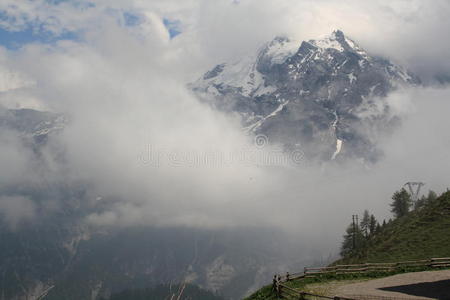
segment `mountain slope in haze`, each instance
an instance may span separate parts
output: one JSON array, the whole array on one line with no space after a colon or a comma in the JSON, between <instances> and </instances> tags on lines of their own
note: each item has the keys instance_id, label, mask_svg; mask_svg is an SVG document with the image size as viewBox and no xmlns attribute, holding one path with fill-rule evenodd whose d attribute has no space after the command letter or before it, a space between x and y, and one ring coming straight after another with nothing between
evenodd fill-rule
<instances>
[{"instance_id":1,"label":"mountain slope in haze","mask_svg":"<svg viewBox=\"0 0 450 300\"><path fill-rule=\"evenodd\" d=\"M241 229L238 233L226 230L198 230L183 228L173 228L169 229L146 227L120 229L114 228L89 228L84 222L84 217L97 208L88 206L75 210L68 209L69 203L66 208L43 217L39 220L12 230L0 219L0 298L13 300L36 299L45 294L48 300L66 299L71 300L96 299L120 292L127 289L141 289L176 282L189 282L221 295L226 299L238 299L270 279L273 270L285 269L286 263L299 259L292 252L289 256L285 247L296 249L295 254L302 251L299 247L287 246L286 239L279 233L260 230ZM71 199L75 194L67 194L60 197ZM90 199L80 199L82 204Z\"/></svg>"},{"instance_id":2,"label":"mountain slope in haze","mask_svg":"<svg viewBox=\"0 0 450 300\"><path fill-rule=\"evenodd\" d=\"M28 109L2 110L0 114L0 137L16 135L15 143L22 143L32 166L39 166L32 173L43 179L45 184L33 184L24 178L17 182L0 182L0 299L36 299L45 294L47 299L93 299L132 288L148 288L156 285L177 282L188 282L223 295L229 299L237 299L270 278L272 270L295 258L286 259L287 253L280 245L284 244L283 234L266 229L240 229L238 233L226 230L205 230L181 228L156 228L143 226L126 228L97 228L85 222L88 215L102 211L113 200L89 193L89 183L71 180L62 176L55 179L46 163L48 158L53 156L58 167L64 167L64 145L59 144L58 134L68 125L65 117L59 114ZM19 202L27 204L32 208L34 217L23 221L4 213L3 208L14 210Z\"/></svg>"},{"instance_id":3,"label":"mountain slope in haze","mask_svg":"<svg viewBox=\"0 0 450 300\"><path fill-rule=\"evenodd\" d=\"M271 142L280 144L286 149L298 149L304 151L308 159L333 160L339 156L373 162L379 158L381 153L376 144L378 135L391 130L398 123L398 119L387 101L386 96L392 91L403 86L417 85L421 82L415 75L386 59L370 55L342 32L338 30L321 39L300 42L279 36L261 48L255 55L244 58L234 63L225 63L218 65L189 86L201 99L224 111L239 113L242 117L244 126L248 132L266 135Z\"/></svg>"},{"instance_id":4,"label":"mountain slope in haze","mask_svg":"<svg viewBox=\"0 0 450 300\"><path fill-rule=\"evenodd\" d=\"M23 108L25 109L0 109L0 129L12 131L18 134L20 137L32 140L38 144L45 141L48 137L48 136L59 132L64 129L68 122L67 118L61 114L50 112Z\"/></svg>"}]
</instances>

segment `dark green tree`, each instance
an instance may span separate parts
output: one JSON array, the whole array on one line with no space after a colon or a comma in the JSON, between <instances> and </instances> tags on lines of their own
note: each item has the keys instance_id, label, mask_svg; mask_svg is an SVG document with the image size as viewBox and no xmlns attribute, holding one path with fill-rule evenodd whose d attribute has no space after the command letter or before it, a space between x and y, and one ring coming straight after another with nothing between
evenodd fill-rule
<instances>
[{"instance_id":1,"label":"dark green tree","mask_svg":"<svg viewBox=\"0 0 450 300\"><path fill-rule=\"evenodd\" d=\"M370 217L369 225L369 229L370 235L373 235L377 230L377 228L379 225L374 215L372 214Z\"/></svg>"},{"instance_id":2,"label":"dark green tree","mask_svg":"<svg viewBox=\"0 0 450 300\"><path fill-rule=\"evenodd\" d=\"M356 253L365 246L366 240L358 224L354 224L352 223L347 227L343 242L341 246L341 251L340 253L342 257L343 257Z\"/></svg>"},{"instance_id":3,"label":"dark green tree","mask_svg":"<svg viewBox=\"0 0 450 300\"><path fill-rule=\"evenodd\" d=\"M414 204L414 210L417 210L421 208L427 204L428 202L427 198L424 196L423 196L417 200Z\"/></svg>"},{"instance_id":4,"label":"dark green tree","mask_svg":"<svg viewBox=\"0 0 450 300\"><path fill-rule=\"evenodd\" d=\"M415 210L419 209L424 206L428 205L429 203L433 203L437 199L437 195L434 191L430 190L427 196L423 196L415 203L414 204L414 208Z\"/></svg>"},{"instance_id":5,"label":"dark green tree","mask_svg":"<svg viewBox=\"0 0 450 300\"><path fill-rule=\"evenodd\" d=\"M391 204L391 211L397 219L398 218L405 216L409 211L412 205L412 201L410 196L408 192L404 189L403 188L399 191L395 192L393 196L392 197L393 202Z\"/></svg>"},{"instance_id":6,"label":"dark green tree","mask_svg":"<svg viewBox=\"0 0 450 300\"><path fill-rule=\"evenodd\" d=\"M427 203L429 203L434 202L437 198L438 197L436 193L432 190L429 190L429 192L427 198Z\"/></svg>"},{"instance_id":7,"label":"dark green tree","mask_svg":"<svg viewBox=\"0 0 450 300\"><path fill-rule=\"evenodd\" d=\"M360 226L361 230L365 237L367 237L369 236L370 228L370 215L368 210L365 210L363 214L363 217L360 223Z\"/></svg>"},{"instance_id":8,"label":"dark green tree","mask_svg":"<svg viewBox=\"0 0 450 300\"><path fill-rule=\"evenodd\" d=\"M349 256L347 255L351 254L354 249L354 244L353 240L354 228L353 224L351 224L347 227L346 232L346 234L342 237L344 238L341 247L341 251L340 253L342 257Z\"/></svg>"},{"instance_id":9,"label":"dark green tree","mask_svg":"<svg viewBox=\"0 0 450 300\"><path fill-rule=\"evenodd\" d=\"M381 227L380 223L377 222L377 223L376 227L375 232L378 233L380 232L382 227Z\"/></svg>"}]
</instances>

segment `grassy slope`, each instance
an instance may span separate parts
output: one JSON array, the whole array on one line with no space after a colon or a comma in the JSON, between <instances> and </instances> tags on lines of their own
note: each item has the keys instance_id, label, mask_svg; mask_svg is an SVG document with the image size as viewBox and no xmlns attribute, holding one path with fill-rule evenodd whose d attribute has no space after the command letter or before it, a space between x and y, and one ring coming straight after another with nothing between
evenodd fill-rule
<instances>
[{"instance_id":1,"label":"grassy slope","mask_svg":"<svg viewBox=\"0 0 450 300\"><path fill-rule=\"evenodd\" d=\"M436 257L450 257L450 192L447 192L434 201L417 211L412 212L406 216L388 223L379 233L372 237L366 248L356 255L339 260L334 264L353 263L378 262L395 262L409 260L415 260ZM272 287L266 286L245 299L248 300L276 299L270 292ZM288 285L298 288L302 288L308 282L296 282ZM330 279L324 278L316 281L327 281ZM314 281L313 278L307 281Z\"/></svg>"},{"instance_id":2,"label":"grassy slope","mask_svg":"<svg viewBox=\"0 0 450 300\"><path fill-rule=\"evenodd\" d=\"M406 216L393 221L385 226L380 232L370 239L368 246L359 253L351 257L347 257L335 263L354 263L377 262L395 262L407 260L413 260L424 259L434 257L450 257L450 191L442 195L433 202L428 204L424 207L417 211L412 212Z\"/></svg>"}]
</instances>

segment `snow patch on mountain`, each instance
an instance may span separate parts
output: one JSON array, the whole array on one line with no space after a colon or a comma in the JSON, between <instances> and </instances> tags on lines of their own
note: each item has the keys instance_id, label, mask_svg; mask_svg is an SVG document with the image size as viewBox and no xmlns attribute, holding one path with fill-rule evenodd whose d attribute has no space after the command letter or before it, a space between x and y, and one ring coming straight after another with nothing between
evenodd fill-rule
<instances>
[{"instance_id":1,"label":"snow patch on mountain","mask_svg":"<svg viewBox=\"0 0 450 300\"><path fill-rule=\"evenodd\" d=\"M271 64L281 64L285 62L287 58L288 58L295 54L299 50L300 41L285 37L276 37L274 40L263 47L263 52L265 49L265 55L271 57Z\"/></svg>"},{"instance_id":2,"label":"snow patch on mountain","mask_svg":"<svg viewBox=\"0 0 450 300\"><path fill-rule=\"evenodd\" d=\"M331 34L320 39L301 42L283 37L278 37L262 46L256 55L250 55L236 63L226 63L218 65L190 87L203 100L222 110L241 114L244 129L248 132L267 135L271 141L284 145L288 150L300 143L306 155L328 160L334 159L339 155L352 156L365 161L374 161L380 156L377 147L375 128L387 128L378 123L391 124L390 120L394 117L386 100L389 93L403 86L420 84L420 80L404 68L384 58L370 55L341 31L337 30ZM342 150L345 142L345 154Z\"/></svg>"},{"instance_id":3,"label":"snow patch on mountain","mask_svg":"<svg viewBox=\"0 0 450 300\"><path fill-rule=\"evenodd\" d=\"M341 52L345 51L342 45L338 40L338 38L335 30L331 35L325 36L319 39L315 40L310 40L309 43L319 48L326 49L334 49L340 52Z\"/></svg>"},{"instance_id":4,"label":"snow patch on mountain","mask_svg":"<svg viewBox=\"0 0 450 300\"><path fill-rule=\"evenodd\" d=\"M263 85L264 81L263 77L256 69L255 63L256 57L254 56L248 56L236 62L232 63L227 63L216 66L213 70L209 72L201 79L195 83L196 88L201 88L210 93L217 95L221 94L220 87L229 87L237 89L245 96L250 96L252 92L259 89Z\"/></svg>"},{"instance_id":5,"label":"snow patch on mountain","mask_svg":"<svg viewBox=\"0 0 450 300\"><path fill-rule=\"evenodd\" d=\"M272 117L275 117L278 113L282 111L285 106L290 102L288 101L287 101L280 104L275 111L272 112L268 115L257 122L253 124L246 128L245 127L245 131L249 132L252 131L254 132L255 131L268 119Z\"/></svg>"},{"instance_id":6,"label":"snow patch on mountain","mask_svg":"<svg viewBox=\"0 0 450 300\"><path fill-rule=\"evenodd\" d=\"M339 139L337 139L336 144L336 150L333 154L331 160L335 160L337 156L341 151L342 149L343 141Z\"/></svg>"}]
</instances>

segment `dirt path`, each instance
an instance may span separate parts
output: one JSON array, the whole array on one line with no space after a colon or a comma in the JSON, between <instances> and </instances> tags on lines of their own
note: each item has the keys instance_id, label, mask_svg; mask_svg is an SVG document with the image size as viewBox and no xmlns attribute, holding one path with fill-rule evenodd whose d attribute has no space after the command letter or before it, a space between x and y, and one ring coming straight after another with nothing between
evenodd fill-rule
<instances>
[{"instance_id":1,"label":"dirt path","mask_svg":"<svg viewBox=\"0 0 450 300\"><path fill-rule=\"evenodd\" d=\"M326 292L339 296L360 299L437 299L450 299L450 270L433 271L410 273L400 274L384 278L337 286L336 285Z\"/></svg>"}]
</instances>

